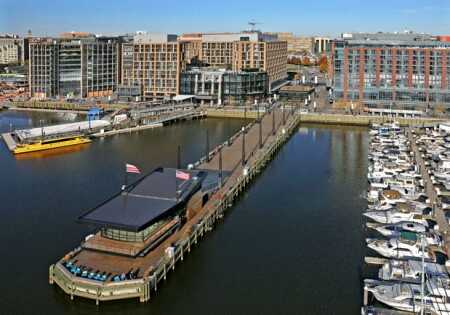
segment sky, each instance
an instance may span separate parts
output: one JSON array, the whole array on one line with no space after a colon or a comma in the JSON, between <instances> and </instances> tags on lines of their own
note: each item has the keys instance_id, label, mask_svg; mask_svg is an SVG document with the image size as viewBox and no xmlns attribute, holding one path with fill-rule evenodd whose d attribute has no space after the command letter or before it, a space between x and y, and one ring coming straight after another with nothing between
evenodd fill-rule
<instances>
[{"instance_id":1,"label":"sky","mask_svg":"<svg viewBox=\"0 0 450 315\"><path fill-rule=\"evenodd\" d=\"M78 0L74 1L62 0L0 0L0 33L15 33L23 36L30 29L35 36L55 36L62 32L71 31L82 31L106 35L115 35L140 31L173 33L241 31L249 28L247 23L252 20L259 22L258 29L270 32L291 32L304 36L318 35L335 37L344 32L389 32L409 30L434 34L450 34L450 0L292 0L189 0Z\"/></svg>"}]
</instances>

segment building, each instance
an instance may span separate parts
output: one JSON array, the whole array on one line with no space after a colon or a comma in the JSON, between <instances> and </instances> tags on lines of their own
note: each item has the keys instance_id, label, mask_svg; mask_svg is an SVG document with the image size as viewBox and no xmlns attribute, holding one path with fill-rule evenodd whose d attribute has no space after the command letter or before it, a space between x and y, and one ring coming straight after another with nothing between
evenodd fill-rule
<instances>
[{"instance_id":1,"label":"building","mask_svg":"<svg viewBox=\"0 0 450 315\"><path fill-rule=\"evenodd\" d=\"M334 88L334 96L336 100L351 101L358 101L369 107L390 107L406 109L413 109L417 107L426 107L441 104L447 107L450 105L450 83L448 79L450 75L450 42L436 40L433 36L424 34L409 33L343 34L341 39L333 40L330 64L330 75Z\"/></svg>"},{"instance_id":2,"label":"building","mask_svg":"<svg viewBox=\"0 0 450 315\"><path fill-rule=\"evenodd\" d=\"M174 96L179 94L179 82L182 64L181 44L177 40L177 36L164 34L150 33L138 33L134 37L132 42L124 43L122 47L121 68L122 84L125 86L138 86L144 99L162 98Z\"/></svg>"},{"instance_id":3,"label":"building","mask_svg":"<svg viewBox=\"0 0 450 315\"><path fill-rule=\"evenodd\" d=\"M315 88L311 85L288 85L281 88L280 87L279 96L281 101L284 102L297 104L295 105L301 104L311 95L315 92Z\"/></svg>"},{"instance_id":4,"label":"building","mask_svg":"<svg viewBox=\"0 0 450 315\"><path fill-rule=\"evenodd\" d=\"M30 96L39 99L59 97L72 98L99 97L111 96L116 89L119 82L119 72L120 38L114 37L97 37L88 35L59 38L31 38L29 44L29 82Z\"/></svg>"},{"instance_id":5,"label":"building","mask_svg":"<svg viewBox=\"0 0 450 315\"><path fill-rule=\"evenodd\" d=\"M256 69L267 72L270 90L287 78L287 42L278 40L277 35L265 34L258 32L242 32L240 33L219 33L197 34L184 34L179 38L179 42L183 44L183 50L190 59L190 61L195 60L203 65L235 71L239 71L251 69Z\"/></svg>"},{"instance_id":6,"label":"building","mask_svg":"<svg viewBox=\"0 0 450 315\"><path fill-rule=\"evenodd\" d=\"M305 37L297 36L290 32L280 32L276 33L268 33L266 34L276 35L280 41L286 41L288 46L287 47L288 53L290 54L301 53L312 53L313 51L313 38L309 37Z\"/></svg>"},{"instance_id":7,"label":"building","mask_svg":"<svg viewBox=\"0 0 450 315\"><path fill-rule=\"evenodd\" d=\"M26 51L26 46L27 40L23 38L20 38L16 35L11 35L7 34L7 35L0 36L0 64L23 64L25 61L27 55L25 49Z\"/></svg>"},{"instance_id":8,"label":"building","mask_svg":"<svg viewBox=\"0 0 450 315\"><path fill-rule=\"evenodd\" d=\"M184 71L181 75L181 80L180 93L187 95L194 95L196 100L204 104L206 103L212 105L216 104L221 105L226 104L247 102L251 103L262 100L268 94L268 77L265 71L235 71L222 69L200 68L195 68L188 71Z\"/></svg>"},{"instance_id":9,"label":"building","mask_svg":"<svg viewBox=\"0 0 450 315\"><path fill-rule=\"evenodd\" d=\"M330 38L324 37L314 37L313 39L314 45L314 49L313 49L315 54L319 54L328 53L330 50L330 45L331 41Z\"/></svg>"}]
</instances>

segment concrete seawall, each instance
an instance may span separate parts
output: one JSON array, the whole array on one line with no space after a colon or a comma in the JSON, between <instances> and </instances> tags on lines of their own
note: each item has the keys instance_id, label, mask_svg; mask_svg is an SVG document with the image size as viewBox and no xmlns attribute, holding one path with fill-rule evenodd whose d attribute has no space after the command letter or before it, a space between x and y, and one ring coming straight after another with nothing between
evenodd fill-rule
<instances>
[{"instance_id":1,"label":"concrete seawall","mask_svg":"<svg viewBox=\"0 0 450 315\"><path fill-rule=\"evenodd\" d=\"M367 126L373 123L381 123L393 120L389 117L385 116L357 115L336 114L318 113L303 113L301 115L300 122L305 123L327 124L340 125ZM244 118L244 114L248 118L256 118L256 111L247 111L246 115L242 110L212 109L207 109L207 117L230 118ZM394 119L399 122L403 126L412 126L433 125L447 120L443 119L418 117L414 118L408 117L395 117Z\"/></svg>"}]
</instances>

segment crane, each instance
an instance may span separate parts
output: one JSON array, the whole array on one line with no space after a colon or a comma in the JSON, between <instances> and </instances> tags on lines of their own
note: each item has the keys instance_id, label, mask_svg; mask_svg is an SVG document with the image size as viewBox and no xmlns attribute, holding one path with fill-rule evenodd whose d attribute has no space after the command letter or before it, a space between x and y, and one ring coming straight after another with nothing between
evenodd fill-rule
<instances>
[{"instance_id":1,"label":"crane","mask_svg":"<svg viewBox=\"0 0 450 315\"><path fill-rule=\"evenodd\" d=\"M255 28L256 25L264 24L259 22L258 22L254 20L250 20L247 24L251 26L250 31L255 32L253 31L258 31Z\"/></svg>"}]
</instances>

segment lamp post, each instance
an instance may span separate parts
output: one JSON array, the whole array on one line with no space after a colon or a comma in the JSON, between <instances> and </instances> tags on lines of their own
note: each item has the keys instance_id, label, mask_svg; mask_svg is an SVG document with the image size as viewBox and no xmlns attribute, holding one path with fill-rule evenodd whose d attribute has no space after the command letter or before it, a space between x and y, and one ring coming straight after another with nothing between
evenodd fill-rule
<instances>
[{"instance_id":1,"label":"lamp post","mask_svg":"<svg viewBox=\"0 0 450 315\"><path fill-rule=\"evenodd\" d=\"M282 109L283 121L283 126L285 123L285 104L283 101Z\"/></svg>"},{"instance_id":2,"label":"lamp post","mask_svg":"<svg viewBox=\"0 0 450 315\"><path fill-rule=\"evenodd\" d=\"M272 135L275 135L275 106L273 106L272 111Z\"/></svg>"},{"instance_id":3,"label":"lamp post","mask_svg":"<svg viewBox=\"0 0 450 315\"><path fill-rule=\"evenodd\" d=\"M262 128L261 119L259 111L260 107L258 102L257 109L257 114L258 112L257 116L259 127L259 147L261 150L262 146Z\"/></svg>"},{"instance_id":4,"label":"lamp post","mask_svg":"<svg viewBox=\"0 0 450 315\"><path fill-rule=\"evenodd\" d=\"M242 166L245 166L246 163L245 158L246 160L245 156L246 158L245 149L245 136L246 130L245 132L245 127L242 127Z\"/></svg>"},{"instance_id":5,"label":"lamp post","mask_svg":"<svg viewBox=\"0 0 450 315\"><path fill-rule=\"evenodd\" d=\"M222 147L220 147L219 150L219 188L223 187L222 186L223 177L222 164Z\"/></svg>"},{"instance_id":6,"label":"lamp post","mask_svg":"<svg viewBox=\"0 0 450 315\"><path fill-rule=\"evenodd\" d=\"M205 147L206 153L206 161L209 162L209 133L207 128L206 130L206 149Z\"/></svg>"}]
</instances>

